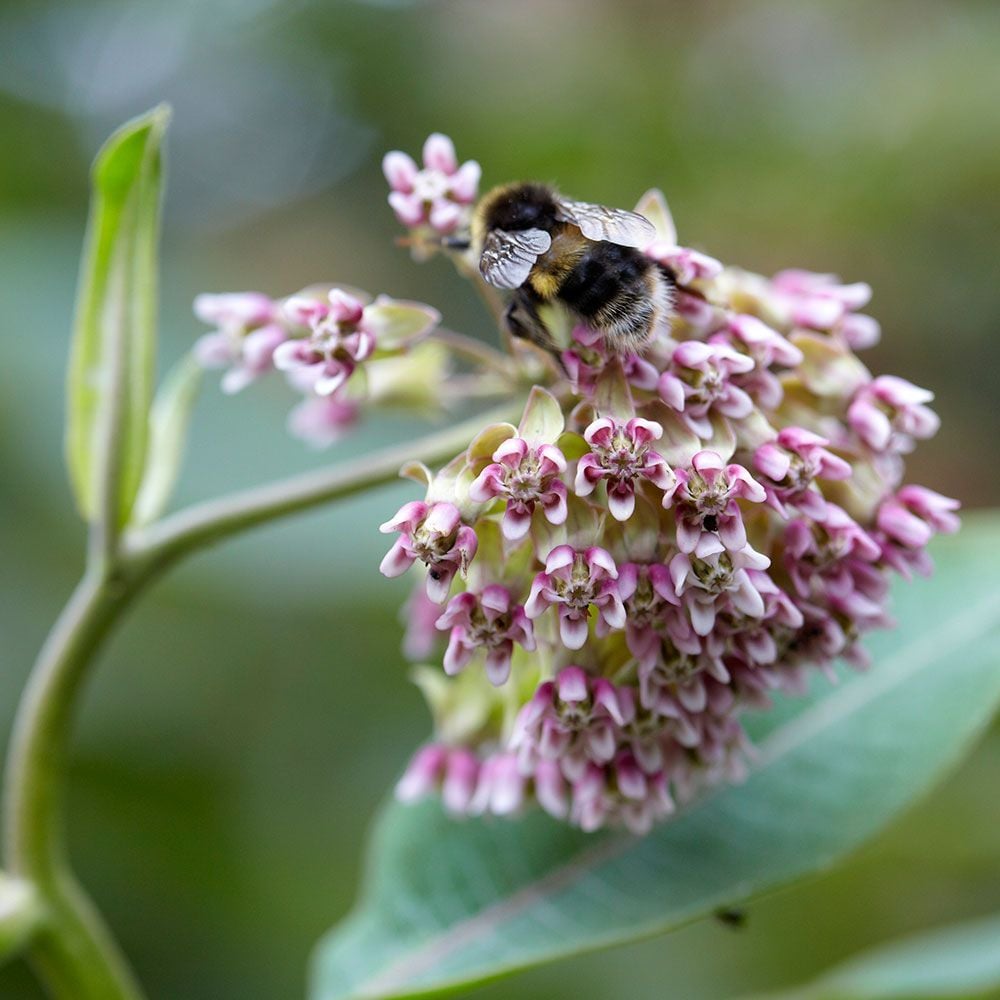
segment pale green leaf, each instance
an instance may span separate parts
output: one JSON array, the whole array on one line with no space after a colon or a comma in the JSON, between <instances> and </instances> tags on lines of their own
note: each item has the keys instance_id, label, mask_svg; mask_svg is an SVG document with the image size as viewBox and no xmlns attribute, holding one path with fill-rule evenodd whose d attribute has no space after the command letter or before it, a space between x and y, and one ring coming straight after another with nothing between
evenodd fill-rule
<instances>
[{"instance_id":1,"label":"pale green leaf","mask_svg":"<svg viewBox=\"0 0 1000 1000\"><path fill-rule=\"evenodd\" d=\"M677 245L677 231L670 211L663 192L656 187L647 191L639 200L635 208L636 212L642 215L653 224L657 232L656 239L671 245Z\"/></svg>"},{"instance_id":2,"label":"pale green leaf","mask_svg":"<svg viewBox=\"0 0 1000 1000\"><path fill-rule=\"evenodd\" d=\"M381 295L373 305L366 307L364 316L366 328L376 337L376 349L379 354L399 350L429 333L440 320L440 314L433 308L421 303L396 300Z\"/></svg>"},{"instance_id":3,"label":"pale green leaf","mask_svg":"<svg viewBox=\"0 0 1000 1000\"><path fill-rule=\"evenodd\" d=\"M1000 996L1000 915L933 929L884 944L840 964L810 984L790 991L768 995L768 1000L910 1000Z\"/></svg>"},{"instance_id":4,"label":"pale green leaf","mask_svg":"<svg viewBox=\"0 0 1000 1000\"><path fill-rule=\"evenodd\" d=\"M534 446L544 443L554 443L563 431L565 423L560 405L553 395L547 390L539 386L534 386L530 392L518 430L520 436Z\"/></svg>"},{"instance_id":5,"label":"pale green leaf","mask_svg":"<svg viewBox=\"0 0 1000 1000\"><path fill-rule=\"evenodd\" d=\"M132 521L138 525L148 524L164 512L172 494L184 456L191 413L202 381L203 368L189 355L181 359L166 378L153 403L150 418L150 443L146 467L133 512Z\"/></svg>"},{"instance_id":6,"label":"pale green leaf","mask_svg":"<svg viewBox=\"0 0 1000 1000\"><path fill-rule=\"evenodd\" d=\"M96 521L105 488L111 493L108 505L122 524L127 519L141 482L147 444L149 411L153 390L156 326L157 255L161 194L161 146L170 113L163 105L123 126L111 136L96 158L92 173L92 197L79 283L67 389L66 455L70 478L78 506L87 521Z\"/></svg>"},{"instance_id":7,"label":"pale green leaf","mask_svg":"<svg viewBox=\"0 0 1000 1000\"><path fill-rule=\"evenodd\" d=\"M1000 521L979 520L937 547L940 563L936 578L895 588L898 629L871 637L875 664L868 673L846 673L837 687L816 676L809 697L787 700L750 721L759 753L746 783L713 791L643 839L615 832L587 836L534 811L517 820L451 821L434 801L411 808L389 803L377 822L362 899L354 913L320 944L313 967L312 1000L434 995L573 954L662 932L829 866L879 831L958 760L986 725L1000 700L1000 590L995 554L1000 548Z\"/></svg>"}]
</instances>

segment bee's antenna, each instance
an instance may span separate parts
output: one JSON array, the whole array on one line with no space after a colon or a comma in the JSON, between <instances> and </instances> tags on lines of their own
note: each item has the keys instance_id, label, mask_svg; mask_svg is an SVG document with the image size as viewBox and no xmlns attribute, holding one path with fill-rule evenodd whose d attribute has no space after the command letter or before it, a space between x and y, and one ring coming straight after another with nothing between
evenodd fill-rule
<instances>
[{"instance_id":1,"label":"bee's antenna","mask_svg":"<svg viewBox=\"0 0 1000 1000\"><path fill-rule=\"evenodd\" d=\"M442 236L441 243L446 249L461 250L465 250L469 248L471 244L471 239L467 236L461 236L451 235L451 236Z\"/></svg>"}]
</instances>

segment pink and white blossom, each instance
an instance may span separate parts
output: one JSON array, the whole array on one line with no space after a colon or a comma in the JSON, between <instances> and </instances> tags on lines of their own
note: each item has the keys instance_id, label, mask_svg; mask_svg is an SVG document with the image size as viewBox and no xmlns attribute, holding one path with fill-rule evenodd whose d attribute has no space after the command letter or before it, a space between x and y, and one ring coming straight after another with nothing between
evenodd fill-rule
<instances>
[{"instance_id":1,"label":"pink and white blossom","mask_svg":"<svg viewBox=\"0 0 1000 1000\"><path fill-rule=\"evenodd\" d=\"M930 438L938 431L940 419L926 404L933 400L933 393L896 376L886 375L877 378L857 391L848 409L847 418L848 424L869 447L878 452L895 451L905 453L913 450L916 439Z\"/></svg>"},{"instance_id":2,"label":"pink and white blossom","mask_svg":"<svg viewBox=\"0 0 1000 1000\"><path fill-rule=\"evenodd\" d=\"M574 650L582 648L586 641L591 606L596 610L599 621L608 629L623 630L626 621L624 608L617 587L618 572L614 560L606 550L596 546L579 551L568 545L559 545L550 552L545 562L545 569L535 576L525 610L529 618L538 619L550 605L558 608L560 637L567 649Z\"/></svg>"},{"instance_id":3,"label":"pink and white blossom","mask_svg":"<svg viewBox=\"0 0 1000 1000\"><path fill-rule=\"evenodd\" d=\"M381 562L380 571L387 577L399 576L417 560L427 565L426 587L429 598L439 604L444 602L456 573L465 573L477 550L478 541L474 528L462 523L459 509L449 502L427 503L418 501L405 504L394 517L380 526L382 533L399 532L400 536Z\"/></svg>"},{"instance_id":4,"label":"pink and white blossom","mask_svg":"<svg viewBox=\"0 0 1000 1000\"><path fill-rule=\"evenodd\" d=\"M202 294L195 298L194 311L199 320L216 328L214 332L203 335L195 344L194 357L204 368L227 368L221 383L224 392L231 394L238 392L272 369L274 352L288 337L288 331L281 325L278 304L261 292Z\"/></svg>"},{"instance_id":5,"label":"pink and white blossom","mask_svg":"<svg viewBox=\"0 0 1000 1000\"><path fill-rule=\"evenodd\" d=\"M503 442L493 454L493 462L483 470L469 488L470 498L477 502L485 503L495 498L503 498L506 502L502 525L503 535L511 541L520 540L528 533L535 508L540 507L549 523L559 525L566 520L567 508L566 504L567 490L560 477L568 465L559 448L553 444L531 443L520 437L512 437Z\"/></svg>"},{"instance_id":6,"label":"pink and white blossom","mask_svg":"<svg viewBox=\"0 0 1000 1000\"><path fill-rule=\"evenodd\" d=\"M734 377L750 372L755 366L754 359L723 344L709 344L696 341L684 341L674 349L669 366L658 381L658 393L663 402L680 413L693 432L703 439L709 439L713 432L709 415L714 412L733 419L748 417L755 407L749 394L735 383Z\"/></svg>"},{"instance_id":7,"label":"pink and white blossom","mask_svg":"<svg viewBox=\"0 0 1000 1000\"><path fill-rule=\"evenodd\" d=\"M788 518L787 506L792 506L810 517L821 518L825 509L825 501L817 480L844 480L851 476L851 465L828 449L829 441L819 435L799 427L787 427L780 431L775 439L760 446L754 453L754 463L767 493L767 501L783 517Z\"/></svg>"},{"instance_id":8,"label":"pink and white blossom","mask_svg":"<svg viewBox=\"0 0 1000 1000\"><path fill-rule=\"evenodd\" d=\"M633 417L626 422L607 417L593 421L583 434L591 450L578 461L574 492L579 496L589 496L600 482L606 483L609 511L619 521L627 521L635 509L635 492L638 482L647 481L661 491L670 490L674 484L674 477L666 461L651 448L651 443L662 436L663 430L660 423Z\"/></svg>"},{"instance_id":9,"label":"pink and white blossom","mask_svg":"<svg viewBox=\"0 0 1000 1000\"><path fill-rule=\"evenodd\" d=\"M481 172L479 164L471 159L459 165L452 140L443 134L433 133L425 142L422 154L423 164L422 169L406 152L390 151L383 159L383 171L391 189L388 200L400 222L411 229L426 224L440 234L449 234L468 218L469 208L476 199Z\"/></svg>"},{"instance_id":10,"label":"pink and white blossom","mask_svg":"<svg viewBox=\"0 0 1000 1000\"><path fill-rule=\"evenodd\" d=\"M674 508L677 544L683 554L695 552L705 532L716 534L724 548L735 552L747 546L747 537L738 500L754 503L764 502L766 495L765 490L744 467L734 463L725 464L717 453L704 450L693 455L690 469L675 470L676 483L673 489L664 495L663 506Z\"/></svg>"},{"instance_id":11,"label":"pink and white blossom","mask_svg":"<svg viewBox=\"0 0 1000 1000\"><path fill-rule=\"evenodd\" d=\"M451 631L444 659L444 669L447 674L454 675L465 669L479 650L485 650L485 671L491 683L498 686L504 683L510 675L512 655L516 644L527 651L535 651L535 643L532 624L521 605L515 603L509 590L501 585L494 584L486 587L478 594L468 591L454 596L436 622L436 628Z\"/></svg>"}]
</instances>

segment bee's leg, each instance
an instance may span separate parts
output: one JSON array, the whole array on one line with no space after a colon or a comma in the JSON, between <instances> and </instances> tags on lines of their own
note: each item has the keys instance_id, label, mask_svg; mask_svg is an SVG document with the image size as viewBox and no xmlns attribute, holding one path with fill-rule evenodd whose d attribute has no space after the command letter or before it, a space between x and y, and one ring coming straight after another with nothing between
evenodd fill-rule
<instances>
[{"instance_id":1,"label":"bee's leg","mask_svg":"<svg viewBox=\"0 0 1000 1000\"><path fill-rule=\"evenodd\" d=\"M503 315L504 326L512 336L529 341L548 353L556 362L561 372L566 373L562 362L560 348L545 325L538 311L539 300L528 288L519 288L515 292Z\"/></svg>"}]
</instances>

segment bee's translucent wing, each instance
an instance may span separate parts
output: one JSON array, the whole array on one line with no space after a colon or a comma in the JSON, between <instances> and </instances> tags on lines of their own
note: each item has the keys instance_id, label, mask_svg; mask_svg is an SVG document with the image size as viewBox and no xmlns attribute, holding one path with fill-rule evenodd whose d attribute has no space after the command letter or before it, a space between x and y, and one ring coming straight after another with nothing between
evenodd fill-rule
<instances>
[{"instance_id":1,"label":"bee's translucent wing","mask_svg":"<svg viewBox=\"0 0 1000 1000\"><path fill-rule=\"evenodd\" d=\"M494 228L486 237L480 260L480 271L487 282L498 288L513 289L521 286L526 280L539 255L548 250L551 244L551 237L544 230L532 229L512 232Z\"/></svg>"},{"instance_id":2,"label":"bee's translucent wing","mask_svg":"<svg viewBox=\"0 0 1000 1000\"><path fill-rule=\"evenodd\" d=\"M633 247L644 247L656 239L656 229L648 219L635 212L566 199L558 201L561 219L579 227L583 235L590 240L612 242L619 245Z\"/></svg>"}]
</instances>

